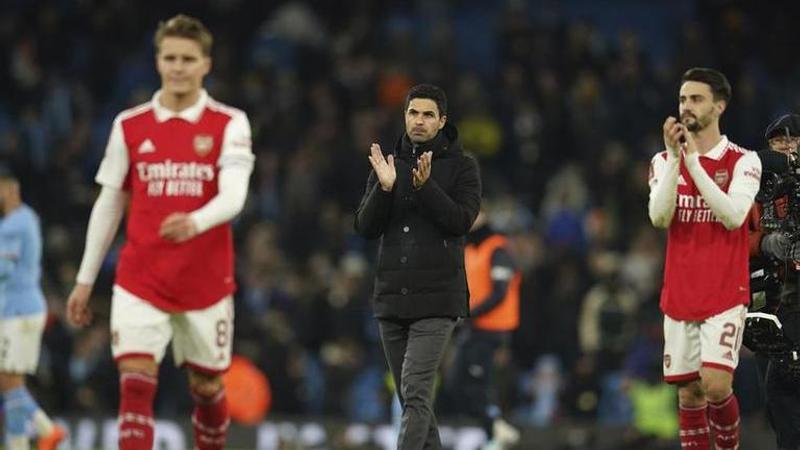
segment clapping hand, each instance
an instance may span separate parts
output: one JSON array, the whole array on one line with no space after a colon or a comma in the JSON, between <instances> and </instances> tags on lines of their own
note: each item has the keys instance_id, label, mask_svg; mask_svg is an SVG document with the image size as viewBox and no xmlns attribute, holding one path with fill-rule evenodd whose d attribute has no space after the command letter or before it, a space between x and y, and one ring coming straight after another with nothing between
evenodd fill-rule
<instances>
[{"instance_id":1,"label":"clapping hand","mask_svg":"<svg viewBox=\"0 0 800 450\"><path fill-rule=\"evenodd\" d=\"M431 171L432 152L428 151L423 153L417 160L417 168L413 169L413 185L415 189L418 189L426 182L430 175Z\"/></svg>"},{"instance_id":2,"label":"clapping hand","mask_svg":"<svg viewBox=\"0 0 800 450\"><path fill-rule=\"evenodd\" d=\"M676 157L680 157L681 143L681 138L684 137L685 129L681 123L674 117L670 116L665 121L663 125L663 133L664 145L671 156Z\"/></svg>"},{"instance_id":3,"label":"clapping hand","mask_svg":"<svg viewBox=\"0 0 800 450\"><path fill-rule=\"evenodd\" d=\"M378 178L382 190L388 192L392 190L396 179L396 170L393 155L389 154L387 158L384 157L379 144L373 143L370 150L369 160Z\"/></svg>"},{"instance_id":4,"label":"clapping hand","mask_svg":"<svg viewBox=\"0 0 800 450\"><path fill-rule=\"evenodd\" d=\"M694 137L691 132L686 129L685 126L681 125L683 129L682 135L683 139L681 142L682 147L684 151L687 156L694 154L699 153L697 144Z\"/></svg>"}]
</instances>

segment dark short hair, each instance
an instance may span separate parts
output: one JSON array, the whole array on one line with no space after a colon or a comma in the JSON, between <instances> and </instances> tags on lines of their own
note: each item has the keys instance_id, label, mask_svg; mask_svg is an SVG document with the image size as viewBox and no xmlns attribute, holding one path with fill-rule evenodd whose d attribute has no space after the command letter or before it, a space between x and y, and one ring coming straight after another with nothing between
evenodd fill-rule
<instances>
[{"instance_id":1,"label":"dark short hair","mask_svg":"<svg viewBox=\"0 0 800 450\"><path fill-rule=\"evenodd\" d=\"M179 14L165 21L160 22L157 30L154 36L154 42L157 52L160 51L162 40L167 37L176 37L189 39L198 43L204 56L210 56L213 43L213 36L203 23L196 18L183 14Z\"/></svg>"},{"instance_id":2,"label":"dark short hair","mask_svg":"<svg viewBox=\"0 0 800 450\"><path fill-rule=\"evenodd\" d=\"M405 102L404 110L407 110L410 101L416 98L420 98L433 100L437 105L440 116L447 116L447 98L444 90L437 86L430 84L418 84L409 89Z\"/></svg>"},{"instance_id":3,"label":"dark short hair","mask_svg":"<svg viewBox=\"0 0 800 450\"><path fill-rule=\"evenodd\" d=\"M767 126L765 133L765 137L767 141L775 137L781 136L800 137L800 115L796 114L784 114L776 119Z\"/></svg>"},{"instance_id":4,"label":"dark short hair","mask_svg":"<svg viewBox=\"0 0 800 450\"><path fill-rule=\"evenodd\" d=\"M722 72L710 68L696 67L688 70L682 75L681 84L688 81L692 81L704 83L710 86L714 101L722 101L729 102L732 95L732 89L729 82Z\"/></svg>"}]
</instances>

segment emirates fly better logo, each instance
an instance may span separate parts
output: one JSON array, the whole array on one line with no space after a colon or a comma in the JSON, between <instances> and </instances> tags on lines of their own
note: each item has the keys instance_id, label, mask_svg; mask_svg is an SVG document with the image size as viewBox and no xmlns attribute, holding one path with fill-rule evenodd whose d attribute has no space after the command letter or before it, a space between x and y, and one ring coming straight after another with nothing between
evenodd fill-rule
<instances>
[{"instance_id":1,"label":"emirates fly better logo","mask_svg":"<svg viewBox=\"0 0 800 450\"><path fill-rule=\"evenodd\" d=\"M175 162L168 159L162 162L137 162L136 167L136 172L140 181L147 184L147 195L153 197L164 196L179 197L177 196L203 197L203 185L205 181L212 181L215 177L214 165L195 162Z\"/></svg>"}]
</instances>

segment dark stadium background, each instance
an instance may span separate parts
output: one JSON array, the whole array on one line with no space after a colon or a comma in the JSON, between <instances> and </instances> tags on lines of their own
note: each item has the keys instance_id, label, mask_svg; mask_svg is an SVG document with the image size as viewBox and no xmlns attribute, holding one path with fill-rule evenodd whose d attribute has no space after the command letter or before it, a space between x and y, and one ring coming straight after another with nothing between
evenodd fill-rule
<instances>
[{"instance_id":1,"label":"dark stadium background","mask_svg":"<svg viewBox=\"0 0 800 450\"><path fill-rule=\"evenodd\" d=\"M64 305L80 262L86 223L98 187L92 183L115 112L148 100L157 85L151 38L158 22L181 11L201 18L215 34L214 70L206 85L213 97L246 110L252 123L257 160L246 209L234 225L238 249L235 352L252 360L267 376L272 387L271 410L261 427L235 426L231 447L272 449L279 448L391 448L390 393L368 301L374 245L355 236L351 220L369 170L366 153L371 141L392 146L400 130L403 97L408 86L422 81L438 84L450 94L449 120L459 127L466 146L479 158L493 224L511 235L516 258L523 270L522 323L510 351L498 356L500 401L511 421L523 429L523 449L678 449L674 392L660 383L661 319L657 306L664 236L646 220L648 158L661 149L661 122L676 111L679 76L690 66L710 66L722 70L732 81L734 95L721 127L734 141L752 149L763 148L763 128L778 114L800 110L797 1L654 0L480 1L277 1L235 0L179 1L5 0L0 3L0 161L11 165L22 179L25 199L41 214L45 236L44 286L51 311L38 375L30 381L46 409L70 423L74 448L112 448L118 384L109 349L108 310L117 244L106 261L95 292L96 321L85 331L72 330L64 321ZM156 408L161 436L190 438L185 376L167 358L162 368ZM752 356L745 349L734 383L743 413L743 448L774 448L764 420ZM441 402L447 448L468 450L477 429Z\"/></svg>"}]
</instances>

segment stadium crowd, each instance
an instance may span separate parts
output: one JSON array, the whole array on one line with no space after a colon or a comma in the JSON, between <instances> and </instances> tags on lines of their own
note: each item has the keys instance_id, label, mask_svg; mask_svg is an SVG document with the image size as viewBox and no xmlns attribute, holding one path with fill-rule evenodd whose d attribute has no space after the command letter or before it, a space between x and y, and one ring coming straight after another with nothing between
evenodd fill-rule
<instances>
[{"instance_id":1,"label":"stadium crowd","mask_svg":"<svg viewBox=\"0 0 800 450\"><path fill-rule=\"evenodd\" d=\"M249 357L268 377L273 391L272 413L345 416L353 420L377 422L388 420L391 393L368 301L375 245L354 235L353 217L369 168L366 154L372 141L392 146L401 131L396 120L409 87L422 81L441 85L450 95L450 121L459 127L465 146L480 159L486 201L494 227L510 234L515 258L523 271L521 294L522 323L509 350L499 355L501 404L517 424L543 425L571 419L635 426L643 434L675 436L677 422L648 422L648 408L659 408L674 416L674 391L661 383L661 318L658 307L664 235L650 226L646 214L648 161L662 147L661 122L677 109L676 88L681 72L695 65L715 67L727 74L733 86L733 106L722 121L732 138L750 149L763 148L763 129L777 114L800 110L800 67L787 38L793 34L792 14L742 1L622 2L611 12L590 1L505 1L489 7L478 1L390 1L322 2L231 0L148 5L125 1L11 0L0 6L0 158L19 174L27 200L42 216L45 247L44 286L50 310L39 373L33 384L39 396L54 414L116 411L117 381L108 343L108 313L116 251L110 251L95 292L96 319L93 327L77 333L64 320L65 301L79 265L87 218L98 189L93 180L115 112L146 101L157 82L150 39L158 21L182 11L201 17L215 33L214 68L208 88L213 97L244 108L251 119L256 160L247 206L233 228L238 251L235 353ZM170 364L163 364L156 408L159 414L188 410L192 401L177 387L185 381ZM744 416L756 413L761 402L750 355L744 354L735 381Z\"/></svg>"}]
</instances>

